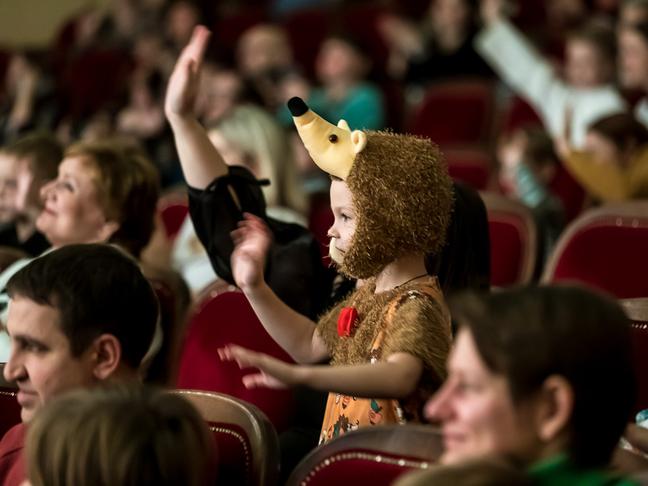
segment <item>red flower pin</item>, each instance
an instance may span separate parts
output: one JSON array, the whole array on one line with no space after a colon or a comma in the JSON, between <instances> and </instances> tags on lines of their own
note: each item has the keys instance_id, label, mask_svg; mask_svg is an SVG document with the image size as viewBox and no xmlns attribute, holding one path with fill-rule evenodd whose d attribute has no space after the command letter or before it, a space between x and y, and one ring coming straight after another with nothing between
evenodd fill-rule
<instances>
[{"instance_id":1,"label":"red flower pin","mask_svg":"<svg viewBox=\"0 0 648 486\"><path fill-rule=\"evenodd\" d=\"M358 315L356 308L352 307L343 307L339 315L337 325L338 335L341 337L347 337L351 336L355 329L357 325Z\"/></svg>"}]
</instances>

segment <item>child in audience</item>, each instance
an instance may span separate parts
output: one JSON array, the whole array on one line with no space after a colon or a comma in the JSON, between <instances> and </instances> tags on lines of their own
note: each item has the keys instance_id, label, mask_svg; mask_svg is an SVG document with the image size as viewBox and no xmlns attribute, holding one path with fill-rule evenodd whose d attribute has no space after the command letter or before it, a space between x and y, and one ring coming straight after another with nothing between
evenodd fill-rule
<instances>
[{"instance_id":1,"label":"child in audience","mask_svg":"<svg viewBox=\"0 0 648 486\"><path fill-rule=\"evenodd\" d=\"M570 143L577 148L582 147L587 126L599 118L624 111L627 106L613 84L615 69L615 47L614 32L602 26L587 25L568 36L566 48L565 74L566 80L562 80L550 64L531 46L529 42L503 14L504 0L481 0L482 14L485 26L475 39L477 50L510 87L526 99L540 115L547 131L554 137L565 133L565 113L571 109Z\"/></svg>"},{"instance_id":2,"label":"child in audience","mask_svg":"<svg viewBox=\"0 0 648 486\"><path fill-rule=\"evenodd\" d=\"M581 151L566 148L563 155L564 165L584 188L595 202L612 202L648 198L648 129L630 114L619 114L600 119L589 127L584 145Z\"/></svg>"},{"instance_id":3,"label":"child in audience","mask_svg":"<svg viewBox=\"0 0 648 486\"><path fill-rule=\"evenodd\" d=\"M312 108L329 122L337 123L339 119L345 119L351 128L375 130L384 128L386 122L383 97L381 91L366 79L372 64L366 53L366 49L354 37L344 34L330 36L324 40L316 60L316 73L321 86L312 88L305 82L298 83L293 77L287 77L283 84L283 102L294 96L304 97ZM280 121L287 126L291 124L290 113L282 106L279 112Z\"/></svg>"},{"instance_id":4,"label":"child in audience","mask_svg":"<svg viewBox=\"0 0 648 486\"><path fill-rule=\"evenodd\" d=\"M31 423L27 434L26 445L27 475L31 486L146 485L173 486L177 485L202 486L213 483L215 476L215 448L205 423L195 409L184 399L172 393L139 386L111 386L113 387L77 390L59 397L40 412Z\"/></svg>"},{"instance_id":5,"label":"child in audience","mask_svg":"<svg viewBox=\"0 0 648 486\"><path fill-rule=\"evenodd\" d=\"M235 108L218 123L213 125L208 132L209 138L227 165L245 167L256 178L270 180L271 184L261 187L267 207L266 211L269 216L283 222L300 224L305 226L306 200L298 182L287 135L272 116L261 109L252 105L243 105ZM209 263L209 258L204 248L199 241L190 218L186 218L174 242L171 260L172 266L183 274L193 291L197 292L217 278Z\"/></svg>"},{"instance_id":6,"label":"child in audience","mask_svg":"<svg viewBox=\"0 0 648 486\"><path fill-rule=\"evenodd\" d=\"M499 177L501 185L507 194L520 201L532 210L539 232L539 250L540 262L544 262L550 253L564 226L565 222L564 210L560 199L550 191L549 185L560 165L560 161L554 149L554 142L542 128L523 128L518 130L501 143L498 152L500 167Z\"/></svg>"},{"instance_id":7,"label":"child in audience","mask_svg":"<svg viewBox=\"0 0 648 486\"><path fill-rule=\"evenodd\" d=\"M320 318L317 325L284 304L264 281L263 274L267 252L271 243L268 230L259 218L248 214L233 236L237 247L232 255L233 274L267 331L300 365L291 365L268 356L233 345L218 351L223 360L236 360L241 367L257 367L260 371L244 377L245 387L277 387L303 385L330 392L320 438L321 444L358 427L420 420L421 399L439 386L445 375L441 360L448 351L451 337L450 319L437 278L426 273L425 254L441 252L452 207L452 185L438 150L429 140L383 132L351 130L343 119L336 127L317 115L298 97L288 102L296 127L313 160L332 177L330 193L334 222L329 231L331 257L345 276L363 280L361 286ZM330 357L332 366L316 365Z\"/></svg>"},{"instance_id":8,"label":"child in audience","mask_svg":"<svg viewBox=\"0 0 648 486\"><path fill-rule=\"evenodd\" d=\"M526 466L535 485L577 484L598 485L628 485L633 483L609 475L604 470L622 434L634 403L635 385L630 338L630 325L623 311L615 301L591 291L575 287L529 287L481 296L468 295L456 301L451 308L459 329L448 363L449 376L441 389L426 406L427 417L441 424L445 447L441 462L448 464L459 464L464 461L491 455L507 455Z\"/></svg>"},{"instance_id":9,"label":"child in audience","mask_svg":"<svg viewBox=\"0 0 648 486\"><path fill-rule=\"evenodd\" d=\"M233 246L230 235L246 212L262 217L269 225L274 238L266 274L269 284L282 300L299 312L314 317L322 311L328 299L330 280L322 264L318 243L306 229L298 225L285 223L268 216L265 199L261 188L266 182L258 180L247 168L237 165L229 166L210 140L205 130L199 123L194 111L195 102L199 87L199 74L209 33L203 26L195 30L192 40L180 55L170 80L165 102L165 112L174 134L175 141L186 182L189 186L189 207L191 220L198 236L208 255L216 275L234 285L230 261Z\"/></svg>"}]
</instances>

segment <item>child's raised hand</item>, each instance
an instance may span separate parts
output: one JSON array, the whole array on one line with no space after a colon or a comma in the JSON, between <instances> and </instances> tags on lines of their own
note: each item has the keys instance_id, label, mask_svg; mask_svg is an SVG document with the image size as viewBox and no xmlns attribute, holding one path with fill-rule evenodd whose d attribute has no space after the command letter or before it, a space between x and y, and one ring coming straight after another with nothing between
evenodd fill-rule
<instances>
[{"instance_id":1,"label":"child's raised hand","mask_svg":"<svg viewBox=\"0 0 648 486\"><path fill-rule=\"evenodd\" d=\"M242 378L243 383L246 388L252 388L263 387L277 389L286 388L297 383L297 376L298 366L286 363L263 353L256 352L236 345L230 345L217 350L220 359L224 361L235 361L241 369L251 367L257 368L260 372L246 375Z\"/></svg>"},{"instance_id":2,"label":"child's raised hand","mask_svg":"<svg viewBox=\"0 0 648 486\"><path fill-rule=\"evenodd\" d=\"M195 26L191 39L182 51L176 63L169 80L165 100L165 113L168 118L181 117L193 114L194 107L199 85L199 74L204 54L211 33L205 26Z\"/></svg>"},{"instance_id":3,"label":"child's raised hand","mask_svg":"<svg viewBox=\"0 0 648 486\"><path fill-rule=\"evenodd\" d=\"M245 292L256 288L263 282L266 256L272 241L272 236L270 231L263 220L249 213L244 213L244 220L240 221L237 229L231 233L235 248L231 256L231 265L234 279L238 287Z\"/></svg>"}]
</instances>

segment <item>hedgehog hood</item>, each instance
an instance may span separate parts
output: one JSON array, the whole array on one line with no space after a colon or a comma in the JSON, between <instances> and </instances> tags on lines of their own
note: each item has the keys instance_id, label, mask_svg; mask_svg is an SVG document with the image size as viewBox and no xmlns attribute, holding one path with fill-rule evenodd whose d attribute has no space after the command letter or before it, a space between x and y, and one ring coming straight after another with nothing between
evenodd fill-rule
<instances>
[{"instance_id":1,"label":"hedgehog hood","mask_svg":"<svg viewBox=\"0 0 648 486\"><path fill-rule=\"evenodd\" d=\"M443 246L453 204L451 180L438 148L428 139L382 131L352 131L343 119L335 126L314 113L300 98L292 98L288 103L298 133L314 162L326 172L345 181L351 191L357 219L355 233L340 268L341 272L351 277L365 279L376 275L387 265L403 255L414 253L426 254L439 252Z\"/></svg>"}]
</instances>

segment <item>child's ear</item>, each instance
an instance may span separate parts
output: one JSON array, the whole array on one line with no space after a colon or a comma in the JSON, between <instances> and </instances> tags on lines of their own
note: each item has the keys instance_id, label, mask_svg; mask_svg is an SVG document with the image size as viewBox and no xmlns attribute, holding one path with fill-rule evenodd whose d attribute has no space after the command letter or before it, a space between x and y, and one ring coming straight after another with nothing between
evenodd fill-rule
<instances>
[{"instance_id":1,"label":"child's ear","mask_svg":"<svg viewBox=\"0 0 648 486\"><path fill-rule=\"evenodd\" d=\"M111 377L117 369L121 361L121 344L117 338L111 334L102 334L93 341L93 352L94 366L93 371L94 375L98 380L103 381Z\"/></svg>"}]
</instances>

